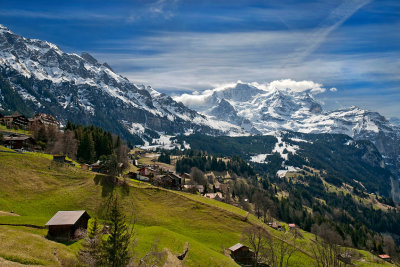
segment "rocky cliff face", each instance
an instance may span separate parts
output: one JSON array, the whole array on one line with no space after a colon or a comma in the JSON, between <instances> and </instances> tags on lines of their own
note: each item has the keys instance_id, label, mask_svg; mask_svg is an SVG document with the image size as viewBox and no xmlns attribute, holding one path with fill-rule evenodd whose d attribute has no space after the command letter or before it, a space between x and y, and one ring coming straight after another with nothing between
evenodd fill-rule
<instances>
[{"instance_id":1,"label":"rocky cliff face","mask_svg":"<svg viewBox=\"0 0 400 267\"><path fill-rule=\"evenodd\" d=\"M126 139L139 144L147 135L168 134L175 134L190 131L200 131L212 134L222 134L231 129L232 125L210 121L204 116L175 101L170 97L159 93L149 87L134 84L127 79L115 73L108 64L99 62L86 52L81 55L65 53L55 45L48 42L34 39L28 39L15 34L3 26L0 27L0 109L4 112L18 110L29 115L35 112L41 112L50 113L64 123L68 120L85 124L95 124L116 133L120 134Z\"/></svg>"}]
</instances>

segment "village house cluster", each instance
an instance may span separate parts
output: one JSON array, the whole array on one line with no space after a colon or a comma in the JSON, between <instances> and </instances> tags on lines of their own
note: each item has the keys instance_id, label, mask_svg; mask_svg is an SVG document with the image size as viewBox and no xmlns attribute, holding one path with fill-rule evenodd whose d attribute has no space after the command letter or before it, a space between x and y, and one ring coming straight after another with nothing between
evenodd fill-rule
<instances>
[{"instance_id":1,"label":"village house cluster","mask_svg":"<svg viewBox=\"0 0 400 267\"><path fill-rule=\"evenodd\" d=\"M25 116L17 113L12 115L2 115L0 112L0 124L6 126L7 129L15 129L28 130L34 127L39 127L43 126L48 127L55 127L58 129L60 124L52 115L41 113L36 114L32 118L28 118ZM9 148L19 150L24 150L28 151L39 150L40 148L36 141L32 136L20 133L11 132L6 130L2 131L4 139L4 145Z\"/></svg>"}]
</instances>

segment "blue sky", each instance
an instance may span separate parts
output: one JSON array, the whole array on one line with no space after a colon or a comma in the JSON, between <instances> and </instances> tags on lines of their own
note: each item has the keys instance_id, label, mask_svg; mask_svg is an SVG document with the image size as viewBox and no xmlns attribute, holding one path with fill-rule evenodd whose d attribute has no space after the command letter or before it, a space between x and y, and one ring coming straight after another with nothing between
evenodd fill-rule
<instances>
[{"instance_id":1,"label":"blue sky","mask_svg":"<svg viewBox=\"0 0 400 267\"><path fill-rule=\"evenodd\" d=\"M27 37L46 40L54 43L67 52L89 52L101 61L106 61L119 73L138 83L150 84L156 89L170 94L207 89L223 84L238 81L266 83L278 79L311 80L322 84L327 88L337 88L336 92L327 91L317 96L329 109L352 105L378 111L388 117L400 117L400 1L395 0L275 1L233 1L215 0L211 1L171 0L104 1L100 0L40 1L0 1L0 23L17 33Z\"/></svg>"}]
</instances>

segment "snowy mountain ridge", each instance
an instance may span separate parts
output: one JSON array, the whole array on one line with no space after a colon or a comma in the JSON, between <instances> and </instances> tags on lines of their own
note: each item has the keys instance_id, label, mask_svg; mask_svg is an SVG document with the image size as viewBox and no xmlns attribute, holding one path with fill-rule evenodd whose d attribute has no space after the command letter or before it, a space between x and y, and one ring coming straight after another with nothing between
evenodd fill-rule
<instances>
[{"instance_id":1,"label":"snowy mountain ridge","mask_svg":"<svg viewBox=\"0 0 400 267\"><path fill-rule=\"evenodd\" d=\"M88 53L76 54L63 52L59 47L46 41L25 38L13 33L7 28L0 25L0 78L5 85L0 95L0 110L15 110L17 103L23 102L27 107L27 112L50 112L62 121L68 119L85 124L98 123L107 129L115 129L126 138L131 134L141 135L149 131L173 134L184 132L191 130L195 131L200 130L214 134L220 134L233 132L242 133L243 131L238 127L229 123L210 120L180 103L175 102L171 97L160 93L148 86L134 84L124 77L115 73L107 63L100 63ZM144 126L138 128L137 124Z\"/></svg>"},{"instance_id":2,"label":"snowy mountain ridge","mask_svg":"<svg viewBox=\"0 0 400 267\"><path fill-rule=\"evenodd\" d=\"M386 164L400 176L400 129L399 125L391 122L378 113L366 110L353 106L332 111L325 111L320 103L314 98L315 94L321 93L326 90L322 85L311 81L303 81L299 82L288 79L265 84L237 82L198 93L181 95L173 98L174 99L203 114L215 119L224 120L241 127L252 134L274 134L278 131L289 131L305 133L330 133L345 134L357 139L364 139L372 141L385 158Z\"/></svg>"}]
</instances>

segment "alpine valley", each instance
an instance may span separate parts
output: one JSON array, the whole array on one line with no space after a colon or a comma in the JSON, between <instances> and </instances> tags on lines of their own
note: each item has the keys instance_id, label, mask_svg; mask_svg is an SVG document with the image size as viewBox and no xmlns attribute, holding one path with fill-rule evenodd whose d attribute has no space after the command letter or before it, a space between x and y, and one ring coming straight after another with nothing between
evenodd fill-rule
<instances>
[{"instance_id":1,"label":"alpine valley","mask_svg":"<svg viewBox=\"0 0 400 267\"><path fill-rule=\"evenodd\" d=\"M168 138L161 137L198 132L211 135L276 135L280 131L288 131L313 134L318 133L330 133L345 134L357 140L370 140L381 154L386 168L392 171L393 193L394 200L399 201L397 181L400 176L400 125L389 121L379 113L361 109L355 106L332 111L324 111L322 105L312 96L325 90L318 84L288 80L276 81L263 85L256 83L236 83L190 95L186 94L172 98L145 85L137 85L113 71L107 63L100 63L88 53L76 54L65 53L55 45L45 41L25 38L0 25L0 110L6 113L16 111L29 115L39 112L50 113L64 124L69 120L84 124L94 124L120 135L131 143L142 145L161 140L168 142Z\"/></svg>"},{"instance_id":2,"label":"alpine valley","mask_svg":"<svg viewBox=\"0 0 400 267\"><path fill-rule=\"evenodd\" d=\"M233 266L244 265L233 256L237 245L250 244L254 229L269 239L271 250L264 250L265 259L250 258L250 262L263 262L267 266L363 266L392 266L400 261L400 218L399 214L400 192L400 124L395 120L390 121L378 113L353 106L332 111L325 110L317 95L326 91L323 85L311 81L277 80L266 84L237 82L198 92L173 96L158 92L149 85L137 84L118 74L106 63L100 62L88 53L77 54L64 52L57 45L41 40L25 38L0 25L0 185L0 223L5 231L0 231L0 266L3 262L55 266L112 266L91 264L79 265L86 245L85 241L57 243L45 238L51 236L44 225L55 212L71 210L87 211L98 216L100 224L108 223L104 211L109 209L107 202L115 198L115 215L118 211L117 198L121 200L121 214L135 213L138 242L134 261L140 260L139 267L149 254L161 259L156 265L150 262L144 266ZM101 244L111 239L113 227L92 232ZM8 123L11 119L23 117L26 126ZM266 261L279 249L280 260ZM6 116L17 112L26 116ZM323 256L327 256L329 263L323 263ZM16 141L21 141L21 147L15 147ZM30 245L32 240L41 246ZM158 251L158 244L166 249Z\"/></svg>"}]
</instances>

